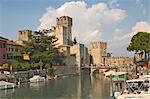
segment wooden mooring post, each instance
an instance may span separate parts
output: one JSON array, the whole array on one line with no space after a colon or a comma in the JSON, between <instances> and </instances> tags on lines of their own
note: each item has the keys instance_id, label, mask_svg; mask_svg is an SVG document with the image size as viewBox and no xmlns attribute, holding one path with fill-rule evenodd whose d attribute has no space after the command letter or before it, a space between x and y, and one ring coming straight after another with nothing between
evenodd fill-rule
<instances>
[{"instance_id":1,"label":"wooden mooring post","mask_svg":"<svg viewBox=\"0 0 150 99\"><path fill-rule=\"evenodd\" d=\"M110 75L110 96L113 96L113 84L112 75Z\"/></svg>"}]
</instances>

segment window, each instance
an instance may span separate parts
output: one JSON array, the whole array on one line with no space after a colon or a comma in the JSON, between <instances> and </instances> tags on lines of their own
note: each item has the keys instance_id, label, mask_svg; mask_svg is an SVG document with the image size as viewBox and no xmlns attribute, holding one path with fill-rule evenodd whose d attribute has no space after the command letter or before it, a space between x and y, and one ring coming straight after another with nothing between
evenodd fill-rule
<instances>
[{"instance_id":1,"label":"window","mask_svg":"<svg viewBox=\"0 0 150 99\"><path fill-rule=\"evenodd\" d=\"M11 50L9 47L9 52Z\"/></svg>"},{"instance_id":2,"label":"window","mask_svg":"<svg viewBox=\"0 0 150 99\"><path fill-rule=\"evenodd\" d=\"M2 48L2 43L0 43L0 48Z\"/></svg>"},{"instance_id":3,"label":"window","mask_svg":"<svg viewBox=\"0 0 150 99\"><path fill-rule=\"evenodd\" d=\"M3 55L3 59L7 58L5 57L7 56Z\"/></svg>"},{"instance_id":4,"label":"window","mask_svg":"<svg viewBox=\"0 0 150 99\"><path fill-rule=\"evenodd\" d=\"M5 44L4 43L0 43L0 48L5 48Z\"/></svg>"},{"instance_id":5,"label":"window","mask_svg":"<svg viewBox=\"0 0 150 99\"><path fill-rule=\"evenodd\" d=\"M4 49L6 47L4 43L3 46Z\"/></svg>"},{"instance_id":6,"label":"window","mask_svg":"<svg viewBox=\"0 0 150 99\"><path fill-rule=\"evenodd\" d=\"M7 55L7 59L10 59L10 57L8 53Z\"/></svg>"},{"instance_id":7,"label":"window","mask_svg":"<svg viewBox=\"0 0 150 99\"><path fill-rule=\"evenodd\" d=\"M14 48L11 48L12 52L14 51Z\"/></svg>"}]
</instances>

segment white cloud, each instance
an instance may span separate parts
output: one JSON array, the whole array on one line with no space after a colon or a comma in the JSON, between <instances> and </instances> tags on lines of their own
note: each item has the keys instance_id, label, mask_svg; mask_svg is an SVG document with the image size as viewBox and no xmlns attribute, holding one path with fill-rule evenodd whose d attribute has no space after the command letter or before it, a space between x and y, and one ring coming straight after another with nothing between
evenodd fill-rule
<instances>
[{"instance_id":1,"label":"white cloud","mask_svg":"<svg viewBox=\"0 0 150 99\"><path fill-rule=\"evenodd\" d=\"M124 10L118 8L112 7L114 8L109 7L109 5L105 3L98 3L93 5L89 7L87 5L85 2L77 1L78 2L71 1L73 2L67 2L58 8L56 9L51 7L47 8L47 10L40 20L41 23L38 29L50 29L52 25L53 25L57 24L55 23L56 17L64 16L69 16L73 18L73 31L72 29L73 36L75 36L79 42L88 44L92 41L101 41L102 39L101 34L102 36L102 31L106 31L103 29L109 29L108 26L114 26L114 24L116 24L122 21L126 16L126 14ZM118 0L113 0L116 1Z\"/></svg>"},{"instance_id":2,"label":"white cloud","mask_svg":"<svg viewBox=\"0 0 150 99\"><path fill-rule=\"evenodd\" d=\"M114 35L114 39L112 40L116 41L120 41L119 42L123 40L130 41L130 40L132 37L134 35L138 32L150 32L150 23L143 21L139 21L141 22L137 22L135 25L135 26L132 27L132 31L131 32L124 35L118 36L118 34ZM119 31L124 32L120 29L116 29L115 32L121 32Z\"/></svg>"},{"instance_id":3,"label":"white cloud","mask_svg":"<svg viewBox=\"0 0 150 99\"><path fill-rule=\"evenodd\" d=\"M131 37L137 33L138 32L150 32L150 23L144 21L140 21L139 23L138 21L132 29L132 32L128 34L130 34L130 38Z\"/></svg>"},{"instance_id":4,"label":"white cloud","mask_svg":"<svg viewBox=\"0 0 150 99\"><path fill-rule=\"evenodd\" d=\"M115 33L112 40L109 41L110 46L111 50L117 50L119 48L123 50L121 51L124 51L125 56L127 52L126 50L125 52L126 48L130 42L131 39L133 35L134 35L138 32L150 32L150 23L143 21L139 21L141 22L136 22L136 23L132 28L131 32L127 33L123 33L126 35L120 35L117 33L121 32L125 32L121 29L117 29L116 28Z\"/></svg>"}]
</instances>

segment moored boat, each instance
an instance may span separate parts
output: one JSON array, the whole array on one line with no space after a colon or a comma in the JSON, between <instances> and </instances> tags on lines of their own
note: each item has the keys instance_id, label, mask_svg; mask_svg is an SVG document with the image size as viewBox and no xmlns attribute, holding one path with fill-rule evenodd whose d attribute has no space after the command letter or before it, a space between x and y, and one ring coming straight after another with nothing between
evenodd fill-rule
<instances>
[{"instance_id":1,"label":"moored boat","mask_svg":"<svg viewBox=\"0 0 150 99\"><path fill-rule=\"evenodd\" d=\"M0 81L0 90L7 89L11 89L16 87L17 86L13 83L8 82L4 81Z\"/></svg>"},{"instance_id":2,"label":"moored boat","mask_svg":"<svg viewBox=\"0 0 150 99\"><path fill-rule=\"evenodd\" d=\"M45 77L42 77L38 75L36 75L29 79L30 82L38 82L45 81Z\"/></svg>"},{"instance_id":3,"label":"moored boat","mask_svg":"<svg viewBox=\"0 0 150 99\"><path fill-rule=\"evenodd\" d=\"M127 85L127 86L124 92L119 94L119 92L114 92L117 93L115 97L117 99L150 99L150 87L148 86L149 84L147 83L150 83L146 81L148 80L142 79L138 78L140 79L134 79L128 80L126 81Z\"/></svg>"}]
</instances>

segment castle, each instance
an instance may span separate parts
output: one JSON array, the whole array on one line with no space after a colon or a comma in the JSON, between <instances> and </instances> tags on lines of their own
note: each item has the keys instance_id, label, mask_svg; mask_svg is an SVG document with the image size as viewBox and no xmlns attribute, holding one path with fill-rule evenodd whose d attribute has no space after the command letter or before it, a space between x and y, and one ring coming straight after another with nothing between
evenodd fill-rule
<instances>
[{"instance_id":1,"label":"castle","mask_svg":"<svg viewBox=\"0 0 150 99\"><path fill-rule=\"evenodd\" d=\"M80 67L83 65L88 64L86 65L92 64L97 66L104 65L110 66L115 65L122 65L133 64L132 59L128 57L111 57L110 53L107 52L107 42L91 42L91 51L89 54L89 49L83 44L78 43L74 44L72 38L72 27L73 23L72 18L71 18L68 16L62 16L58 18L56 18L56 26L52 26L51 29L47 30L43 30L42 32L47 32L47 35L53 35L58 38L57 45L57 46L61 52L63 52L66 58L64 60L65 64L69 66L76 66ZM19 37L17 43L22 44L23 41L28 41L31 37L32 31L30 30L20 30L19 33Z\"/></svg>"}]
</instances>

